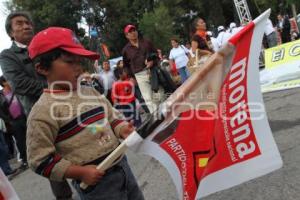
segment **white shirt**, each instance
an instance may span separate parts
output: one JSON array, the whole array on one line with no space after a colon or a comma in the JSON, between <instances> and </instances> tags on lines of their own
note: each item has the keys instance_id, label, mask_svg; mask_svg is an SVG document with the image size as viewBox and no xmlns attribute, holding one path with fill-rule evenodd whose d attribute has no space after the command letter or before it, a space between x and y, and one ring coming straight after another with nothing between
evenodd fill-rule
<instances>
[{"instance_id":1,"label":"white shirt","mask_svg":"<svg viewBox=\"0 0 300 200\"><path fill-rule=\"evenodd\" d=\"M265 31L265 35L267 35L267 36L271 34L271 33L275 31L275 30L272 23L270 19L267 19L266 24Z\"/></svg>"},{"instance_id":2,"label":"white shirt","mask_svg":"<svg viewBox=\"0 0 300 200\"><path fill-rule=\"evenodd\" d=\"M232 35L224 31L223 31L221 32L220 32L217 38L217 40L219 48L221 48L230 38L231 36Z\"/></svg>"},{"instance_id":3,"label":"white shirt","mask_svg":"<svg viewBox=\"0 0 300 200\"><path fill-rule=\"evenodd\" d=\"M217 52L219 49L219 47L217 39L213 37L209 38L211 39L212 46L214 51Z\"/></svg>"},{"instance_id":4,"label":"white shirt","mask_svg":"<svg viewBox=\"0 0 300 200\"><path fill-rule=\"evenodd\" d=\"M278 25L281 30L283 27L283 19L279 21L278 20Z\"/></svg>"},{"instance_id":5,"label":"white shirt","mask_svg":"<svg viewBox=\"0 0 300 200\"><path fill-rule=\"evenodd\" d=\"M116 79L114 75L112 70L108 71L109 72L102 70L99 75L99 80L105 90L109 90L113 88L112 87L113 83L117 80Z\"/></svg>"},{"instance_id":6,"label":"white shirt","mask_svg":"<svg viewBox=\"0 0 300 200\"><path fill-rule=\"evenodd\" d=\"M25 45L16 41L13 42L15 43L17 47L25 49L26 47L27 49L27 45Z\"/></svg>"},{"instance_id":7,"label":"white shirt","mask_svg":"<svg viewBox=\"0 0 300 200\"><path fill-rule=\"evenodd\" d=\"M182 45L180 45L176 48L172 48L170 52L169 59L171 59L175 61L176 67L178 69L184 67L186 67L187 63L188 63L189 59L186 54L189 53L189 50L185 47Z\"/></svg>"}]
</instances>

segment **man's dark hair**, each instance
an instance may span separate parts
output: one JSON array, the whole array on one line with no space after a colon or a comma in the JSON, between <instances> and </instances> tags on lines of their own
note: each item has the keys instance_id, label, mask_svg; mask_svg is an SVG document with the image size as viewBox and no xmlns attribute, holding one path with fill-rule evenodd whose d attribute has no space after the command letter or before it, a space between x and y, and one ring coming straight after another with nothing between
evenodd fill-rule
<instances>
[{"instance_id":1,"label":"man's dark hair","mask_svg":"<svg viewBox=\"0 0 300 200\"><path fill-rule=\"evenodd\" d=\"M21 16L26 18L26 19L32 23L33 23L31 17L29 13L24 11L15 11L17 12L13 12L8 15L6 19L5 26L6 31L9 36L10 36L10 34L12 30L12 20L13 18ZM11 37L11 40L13 40L15 39Z\"/></svg>"},{"instance_id":2,"label":"man's dark hair","mask_svg":"<svg viewBox=\"0 0 300 200\"><path fill-rule=\"evenodd\" d=\"M4 83L7 82L4 76L0 76L0 84L3 88L4 87Z\"/></svg>"},{"instance_id":3,"label":"man's dark hair","mask_svg":"<svg viewBox=\"0 0 300 200\"><path fill-rule=\"evenodd\" d=\"M108 60L107 58L103 60L102 63L103 65L104 62L108 62L109 64L109 58Z\"/></svg>"},{"instance_id":4,"label":"man's dark hair","mask_svg":"<svg viewBox=\"0 0 300 200\"><path fill-rule=\"evenodd\" d=\"M171 41L176 41L174 42L179 43L179 41L178 37L174 36L175 37L171 37L170 40Z\"/></svg>"}]
</instances>

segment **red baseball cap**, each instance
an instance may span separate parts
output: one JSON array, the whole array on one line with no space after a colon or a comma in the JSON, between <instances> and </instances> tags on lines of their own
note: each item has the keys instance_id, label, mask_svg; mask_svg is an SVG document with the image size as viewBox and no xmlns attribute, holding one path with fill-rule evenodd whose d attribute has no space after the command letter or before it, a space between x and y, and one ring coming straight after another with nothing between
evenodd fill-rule
<instances>
[{"instance_id":1,"label":"red baseball cap","mask_svg":"<svg viewBox=\"0 0 300 200\"><path fill-rule=\"evenodd\" d=\"M124 28L124 33L128 33L131 29L135 29L137 28L133 25L129 24L125 26L127 27Z\"/></svg>"},{"instance_id":2,"label":"red baseball cap","mask_svg":"<svg viewBox=\"0 0 300 200\"><path fill-rule=\"evenodd\" d=\"M81 45L79 41L76 37L72 30L66 28L58 27L50 27L46 29L41 31L34 36L28 48L29 53L29 57L32 59L40 55L56 48L59 48L64 50L70 53L96 60L100 57L97 53L87 50Z\"/></svg>"}]
</instances>

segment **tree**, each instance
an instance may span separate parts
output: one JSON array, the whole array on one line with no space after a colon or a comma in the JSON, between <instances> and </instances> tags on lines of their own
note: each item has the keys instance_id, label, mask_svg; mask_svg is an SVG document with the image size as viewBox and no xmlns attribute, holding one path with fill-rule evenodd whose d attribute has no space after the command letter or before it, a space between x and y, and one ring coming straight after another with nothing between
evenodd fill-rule
<instances>
[{"instance_id":1,"label":"tree","mask_svg":"<svg viewBox=\"0 0 300 200\"><path fill-rule=\"evenodd\" d=\"M122 29L128 24L134 24L141 30L144 35L154 41L156 45L164 50L169 46L169 38L174 35L179 37L183 41L189 41L193 33L193 22L196 17L201 17L205 19L209 30L213 30L219 25L223 25L228 26L231 21L239 22L234 5L233 0L150 0L63 0L11 0L10 10L26 10L30 12L35 23L36 32L49 26L61 26L70 28L83 37L82 30L77 30L77 24L81 19L85 18L89 26L96 26L99 31L101 40L108 45L114 56L119 56L123 47L127 42ZM272 8L271 19L275 20L277 13L282 12L291 14L291 5L294 4L296 9L300 7L300 0L247 0L253 18L270 7ZM84 43L88 43L86 39Z\"/></svg>"},{"instance_id":2,"label":"tree","mask_svg":"<svg viewBox=\"0 0 300 200\"><path fill-rule=\"evenodd\" d=\"M169 13L167 8L162 4L161 4L156 8L154 8L153 12L148 12L144 13L144 14L141 20L140 19L139 27L145 37L149 39L154 43L155 47L163 50L163 52L167 52L170 48L170 42L169 42L171 37L175 36L175 32L173 26L173 21Z\"/></svg>"},{"instance_id":3,"label":"tree","mask_svg":"<svg viewBox=\"0 0 300 200\"><path fill-rule=\"evenodd\" d=\"M77 22L79 22L81 18L81 5L78 1L66 0L63 1L59 0L50 0L52 1L44 0L12 0L12 4L10 6L10 10L24 10L29 11L33 19L35 26L35 30L38 31L50 26L58 26L65 27L69 28L73 30L77 30Z\"/></svg>"},{"instance_id":4,"label":"tree","mask_svg":"<svg viewBox=\"0 0 300 200\"><path fill-rule=\"evenodd\" d=\"M94 0L90 0L89 3L94 9L90 16L91 20L100 30L100 37L109 47L113 54L113 56L117 56L121 54L121 51L127 42L123 32L124 27L128 24L138 25L139 21L142 17L145 11L151 9L151 1L149 0L144 3L144 1L136 0L104 0L100 1Z\"/></svg>"}]
</instances>

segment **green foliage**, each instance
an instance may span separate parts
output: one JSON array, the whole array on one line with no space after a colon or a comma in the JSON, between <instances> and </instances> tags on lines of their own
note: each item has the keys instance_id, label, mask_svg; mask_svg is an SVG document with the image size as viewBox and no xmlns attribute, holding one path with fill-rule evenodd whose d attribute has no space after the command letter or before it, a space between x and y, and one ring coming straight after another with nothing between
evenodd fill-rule
<instances>
[{"instance_id":1,"label":"green foliage","mask_svg":"<svg viewBox=\"0 0 300 200\"><path fill-rule=\"evenodd\" d=\"M70 28L76 31L77 27L77 22L79 22L81 18L81 7L80 3L76 3L76 1L68 0L60 1L62 0L50 0L52 1L44 0L12 0L12 8L10 9L17 10L24 10L29 11L32 16L35 26L36 31L39 31L47 27L52 26L60 26Z\"/></svg>"},{"instance_id":2,"label":"green foliage","mask_svg":"<svg viewBox=\"0 0 300 200\"><path fill-rule=\"evenodd\" d=\"M149 39L155 44L156 48L162 49L164 51L162 52L167 52L170 48L170 42L169 42L171 37L175 36L175 32L173 26L173 21L170 15L166 6L162 4L161 3L158 7L153 10L153 12L146 12L143 16L141 20L140 19L139 27L145 37Z\"/></svg>"},{"instance_id":3,"label":"green foliage","mask_svg":"<svg viewBox=\"0 0 300 200\"><path fill-rule=\"evenodd\" d=\"M61 26L70 28L78 34L85 45L89 44L88 38L84 38L83 30L77 30L77 23L84 17L89 25L95 25L99 29L101 40L108 45L114 56L119 56L123 47L127 42L124 36L123 29L126 24L133 24L137 26L143 35L153 41L155 46L162 49L166 54L166 50L170 49L169 38L173 36L178 36L182 42L189 41L193 33L193 22L196 17L201 17L205 19L207 24L208 29L213 30L219 25L223 25L228 26L231 21L239 22L238 18L234 5L233 0L100 0L23 0L11 0L11 5L7 7L11 10L26 10L30 12L35 23L36 32L49 26ZM296 9L300 9L300 0L247 0L252 17L255 18L260 13L269 8L273 9L271 18L275 24L277 13L281 12L291 14L291 3L295 4Z\"/></svg>"}]
</instances>

